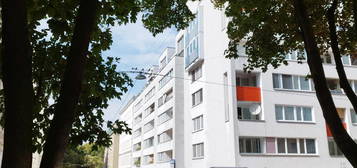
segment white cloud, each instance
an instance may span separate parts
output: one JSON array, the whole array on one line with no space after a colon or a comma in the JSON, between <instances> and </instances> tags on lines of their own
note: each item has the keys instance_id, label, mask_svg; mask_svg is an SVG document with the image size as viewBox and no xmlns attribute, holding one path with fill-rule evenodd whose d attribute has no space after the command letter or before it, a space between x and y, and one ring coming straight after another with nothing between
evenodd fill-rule
<instances>
[{"instance_id":1,"label":"white cloud","mask_svg":"<svg viewBox=\"0 0 357 168\"><path fill-rule=\"evenodd\" d=\"M160 34L155 37L149 31L145 29L142 23L139 18L138 23L134 23L122 26L115 26L112 30L113 40L113 44L110 50L105 52L104 55L116 56L121 58L121 62L119 65L119 69L125 70L129 70L134 67L141 68L148 68L152 65L158 65L158 59L160 55L166 47L170 46L174 46L175 42L175 37L177 33L174 29L169 29ZM119 111L132 96L135 95L141 91L145 84L145 81L136 81L135 85L131 90L130 88L130 93L128 93L122 97L122 100L115 99L110 101L109 106L105 111L105 116L103 117L107 120L111 120L118 119Z\"/></svg>"}]
</instances>

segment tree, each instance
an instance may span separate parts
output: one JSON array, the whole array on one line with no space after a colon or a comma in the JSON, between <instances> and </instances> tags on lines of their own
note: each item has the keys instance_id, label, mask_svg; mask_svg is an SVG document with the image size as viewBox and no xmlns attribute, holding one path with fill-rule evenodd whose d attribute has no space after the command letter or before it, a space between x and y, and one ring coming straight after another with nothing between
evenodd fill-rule
<instances>
[{"instance_id":1,"label":"tree","mask_svg":"<svg viewBox=\"0 0 357 168\"><path fill-rule=\"evenodd\" d=\"M230 40L228 48L225 53L227 58L238 58L237 46L243 42L248 56L248 64L244 66L246 71L250 71L256 68L260 68L265 72L269 66L276 68L283 64L288 64L284 58L286 54L296 51L300 52L299 60L305 59L302 56L305 49L307 56L307 63L310 69L316 92L326 122L330 128L336 143L349 161L355 167L357 167L357 145L348 134L344 128L339 117L332 97L328 88L320 56L332 48L341 85L355 110L357 110L357 99L347 79L341 59L341 55L356 52L357 31L356 26L356 0L337 1L319 0L293 0L289 1L279 0L253 0L249 1L239 0L216 0L215 2L218 7L222 7L226 6L226 15L231 17L227 30L228 36ZM353 24L350 22L354 20Z\"/></svg>"},{"instance_id":2,"label":"tree","mask_svg":"<svg viewBox=\"0 0 357 168\"><path fill-rule=\"evenodd\" d=\"M106 146L110 145L110 137L102 127L104 123L102 110L108 106L108 99L119 98L131 83L130 79L124 74L119 72L117 68L118 58L112 57L105 58L101 56L102 51L109 49L112 41L110 28L115 25L120 25L136 21L138 14L142 15L144 26L155 35L172 25L179 29L185 28L194 16L189 10L186 5L187 0L111 0L107 1L89 0L17 0L11 1L1 0L2 10L2 80L4 84L3 95L0 100L3 107L5 135L4 144L3 167L22 168L31 166L31 155L33 151L44 151L41 167L46 168L59 167L63 158L65 148L68 144L77 145L87 142ZM131 132L126 123L119 121L107 122L107 127L112 129L114 133Z\"/></svg>"},{"instance_id":3,"label":"tree","mask_svg":"<svg viewBox=\"0 0 357 168\"><path fill-rule=\"evenodd\" d=\"M103 158L104 154L104 147L97 148L93 149L93 144L86 144L76 147L70 147L70 148L66 150L64 157L63 163L63 168L75 168L79 167L92 168L101 168L104 166L104 162Z\"/></svg>"}]
</instances>

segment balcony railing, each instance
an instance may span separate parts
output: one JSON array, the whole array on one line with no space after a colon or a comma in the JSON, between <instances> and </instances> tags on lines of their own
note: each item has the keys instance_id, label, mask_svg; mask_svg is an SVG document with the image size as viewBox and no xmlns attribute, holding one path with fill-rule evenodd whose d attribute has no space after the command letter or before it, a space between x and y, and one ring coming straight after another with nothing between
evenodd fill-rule
<instances>
[{"instance_id":1,"label":"balcony railing","mask_svg":"<svg viewBox=\"0 0 357 168\"><path fill-rule=\"evenodd\" d=\"M236 88L237 100L240 101L247 101L260 102L261 100L261 92L259 87L241 86L237 86Z\"/></svg>"}]
</instances>

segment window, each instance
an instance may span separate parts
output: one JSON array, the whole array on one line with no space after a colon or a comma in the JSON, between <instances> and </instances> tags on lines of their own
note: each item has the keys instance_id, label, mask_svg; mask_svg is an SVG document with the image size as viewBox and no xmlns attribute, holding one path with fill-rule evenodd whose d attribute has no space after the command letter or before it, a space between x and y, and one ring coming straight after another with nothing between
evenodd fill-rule
<instances>
[{"instance_id":1,"label":"window","mask_svg":"<svg viewBox=\"0 0 357 168\"><path fill-rule=\"evenodd\" d=\"M343 154L338 147L333 138L328 138L328 144L329 152L330 156L343 156Z\"/></svg>"},{"instance_id":2,"label":"window","mask_svg":"<svg viewBox=\"0 0 357 168\"><path fill-rule=\"evenodd\" d=\"M280 75L278 74L273 74L273 88L282 88L280 84Z\"/></svg>"},{"instance_id":3,"label":"window","mask_svg":"<svg viewBox=\"0 0 357 168\"><path fill-rule=\"evenodd\" d=\"M275 109L276 119L278 121L285 121L304 122L313 122L312 112L312 108L310 107L297 106L279 105L275 105Z\"/></svg>"},{"instance_id":4,"label":"window","mask_svg":"<svg viewBox=\"0 0 357 168\"><path fill-rule=\"evenodd\" d=\"M158 107L162 106L164 103L164 96L161 96L158 100Z\"/></svg>"},{"instance_id":5,"label":"window","mask_svg":"<svg viewBox=\"0 0 357 168\"><path fill-rule=\"evenodd\" d=\"M165 99L164 98L164 103L165 103L172 99L173 97L173 90L171 87L171 89L167 91L164 95Z\"/></svg>"},{"instance_id":6,"label":"window","mask_svg":"<svg viewBox=\"0 0 357 168\"><path fill-rule=\"evenodd\" d=\"M265 138L266 142L266 153L276 153L275 138L270 137L266 137L268 138Z\"/></svg>"},{"instance_id":7,"label":"window","mask_svg":"<svg viewBox=\"0 0 357 168\"><path fill-rule=\"evenodd\" d=\"M303 50L299 50L301 51L293 51L289 53L286 55L285 54L285 59L288 60L297 60L301 61L302 60L306 60L307 56L305 51Z\"/></svg>"},{"instance_id":8,"label":"window","mask_svg":"<svg viewBox=\"0 0 357 168\"><path fill-rule=\"evenodd\" d=\"M287 152L290 153L298 153L297 139L287 139Z\"/></svg>"},{"instance_id":9,"label":"window","mask_svg":"<svg viewBox=\"0 0 357 168\"><path fill-rule=\"evenodd\" d=\"M136 167L140 167L141 163L141 158L139 157L137 157L133 159L133 163Z\"/></svg>"},{"instance_id":10,"label":"window","mask_svg":"<svg viewBox=\"0 0 357 168\"><path fill-rule=\"evenodd\" d=\"M166 57L164 57L160 62L160 70L164 68L166 65L167 64Z\"/></svg>"},{"instance_id":11,"label":"window","mask_svg":"<svg viewBox=\"0 0 357 168\"><path fill-rule=\"evenodd\" d=\"M305 139L306 145L306 153L311 154L315 154L316 152L316 147L315 140L313 139Z\"/></svg>"},{"instance_id":12,"label":"window","mask_svg":"<svg viewBox=\"0 0 357 168\"><path fill-rule=\"evenodd\" d=\"M247 154L251 154L249 153L256 154L262 153L271 154L292 154L296 155L315 154L317 153L316 148L315 139L295 138L284 138L264 137L240 137L239 140L239 147L240 153Z\"/></svg>"},{"instance_id":13,"label":"window","mask_svg":"<svg viewBox=\"0 0 357 168\"><path fill-rule=\"evenodd\" d=\"M148 155L143 156L143 164L153 164L154 162L154 155L152 154Z\"/></svg>"},{"instance_id":14,"label":"window","mask_svg":"<svg viewBox=\"0 0 357 168\"><path fill-rule=\"evenodd\" d=\"M286 55L285 54L285 59L290 60L297 60L297 53L298 52L294 51L292 52L291 52Z\"/></svg>"},{"instance_id":15,"label":"window","mask_svg":"<svg viewBox=\"0 0 357 168\"><path fill-rule=\"evenodd\" d=\"M170 151L159 152L157 155L157 161L160 162L167 162L171 160L172 158L173 153L172 150L168 150Z\"/></svg>"},{"instance_id":16,"label":"window","mask_svg":"<svg viewBox=\"0 0 357 168\"><path fill-rule=\"evenodd\" d=\"M353 53L351 53L350 56L351 61L351 65L357 65L357 52Z\"/></svg>"},{"instance_id":17,"label":"window","mask_svg":"<svg viewBox=\"0 0 357 168\"><path fill-rule=\"evenodd\" d=\"M328 87L331 93L335 93L339 94L342 93L341 86L340 88L339 80L335 79L326 79Z\"/></svg>"},{"instance_id":18,"label":"window","mask_svg":"<svg viewBox=\"0 0 357 168\"><path fill-rule=\"evenodd\" d=\"M138 101L133 107L133 111L135 112L142 106L143 102L142 98L141 100Z\"/></svg>"},{"instance_id":19,"label":"window","mask_svg":"<svg viewBox=\"0 0 357 168\"><path fill-rule=\"evenodd\" d=\"M315 139L304 139L286 138L278 138L276 139L278 152L280 154L316 154L316 148Z\"/></svg>"},{"instance_id":20,"label":"window","mask_svg":"<svg viewBox=\"0 0 357 168\"><path fill-rule=\"evenodd\" d=\"M134 118L134 122L133 123L134 125L140 123L142 120L142 114L140 114Z\"/></svg>"},{"instance_id":21,"label":"window","mask_svg":"<svg viewBox=\"0 0 357 168\"><path fill-rule=\"evenodd\" d=\"M196 92L192 94L192 106L195 106L201 103L203 98L202 91L202 89L201 89Z\"/></svg>"},{"instance_id":22,"label":"window","mask_svg":"<svg viewBox=\"0 0 357 168\"><path fill-rule=\"evenodd\" d=\"M200 144L194 144L193 147L193 158L203 158L204 156L204 144L202 143L198 143Z\"/></svg>"},{"instance_id":23,"label":"window","mask_svg":"<svg viewBox=\"0 0 357 168\"><path fill-rule=\"evenodd\" d=\"M172 129L168 129L170 130L167 130L162 133L158 135L158 143L161 144L159 143L164 143L172 140L172 135L173 137L172 132L173 134Z\"/></svg>"},{"instance_id":24,"label":"window","mask_svg":"<svg viewBox=\"0 0 357 168\"><path fill-rule=\"evenodd\" d=\"M291 52L286 55L285 54L285 59L288 60L306 60L307 56L305 51L293 51Z\"/></svg>"},{"instance_id":25,"label":"window","mask_svg":"<svg viewBox=\"0 0 357 168\"><path fill-rule=\"evenodd\" d=\"M258 81L257 74L252 73L248 74L244 73L245 74L238 74L236 81L236 85L239 86L244 86L257 87L258 85L257 86Z\"/></svg>"},{"instance_id":26,"label":"window","mask_svg":"<svg viewBox=\"0 0 357 168\"><path fill-rule=\"evenodd\" d=\"M238 107L237 111L238 113L238 119L241 120L261 120L261 116L260 113L255 115L250 112L249 107Z\"/></svg>"},{"instance_id":27,"label":"window","mask_svg":"<svg viewBox=\"0 0 357 168\"><path fill-rule=\"evenodd\" d=\"M144 148L148 148L153 146L154 144L154 137L149 137L151 138L146 139L143 141L144 145Z\"/></svg>"},{"instance_id":28,"label":"window","mask_svg":"<svg viewBox=\"0 0 357 168\"><path fill-rule=\"evenodd\" d=\"M147 132L153 129L154 127L154 120L149 121L147 124L146 123L143 127L144 132Z\"/></svg>"},{"instance_id":29,"label":"window","mask_svg":"<svg viewBox=\"0 0 357 168\"><path fill-rule=\"evenodd\" d=\"M262 153L262 143L260 138L247 138L243 137L245 138L239 138L239 147L240 153Z\"/></svg>"},{"instance_id":30,"label":"window","mask_svg":"<svg viewBox=\"0 0 357 168\"><path fill-rule=\"evenodd\" d=\"M173 71L173 69L172 69L167 73L165 74L159 82L159 88L161 88L172 79Z\"/></svg>"},{"instance_id":31,"label":"window","mask_svg":"<svg viewBox=\"0 0 357 168\"><path fill-rule=\"evenodd\" d=\"M297 58L300 60L306 60L307 58L307 54L305 50L301 50L303 51L297 51Z\"/></svg>"},{"instance_id":32,"label":"window","mask_svg":"<svg viewBox=\"0 0 357 168\"><path fill-rule=\"evenodd\" d=\"M133 137L134 138L135 138L141 135L142 131L141 128L138 128L138 129L134 131L132 135Z\"/></svg>"},{"instance_id":33,"label":"window","mask_svg":"<svg viewBox=\"0 0 357 168\"><path fill-rule=\"evenodd\" d=\"M355 111L353 110L355 109L350 109L351 116L351 120L353 124L357 124L357 115Z\"/></svg>"},{"instance_id":34,"label":"window","mask_svg":"<svg viewBox=\"0 0 357 168\"><path fill-rule=\"evenodd\" d=\"M148 101L152 96L153 98L153 96L155 92L155 87L154 87L149 91L148 92L145 96L145 101Z\"/></svg>"},{"instance_id":35,"label":"window","mask_svg":"<svg viewBox=\"0 0 357 168\"><path fill-rule=\"evenodd\" d=\"M297 90L302 91L312 91L312 81L303 76L290 75L278 74L273 74L273 87L279 89Z\"/></svg>"},{"instance_id":36,"label":"window","mask_svg":"<svg viewBox=\"0 0 357 168\"><path fill-rule=\"evenodd\" d=\"M285 139L283 138L277 138L277 143L278 153L286 153L285 143Z\"/></svg>"},{"instance_id":37,"label":"window","mask_svg":"<svg viewBox=\"0 0 357 168\"><path fill-rule=\"evenodd\" d=\"M163 95L158 99L158 107L162 106L164 104L173 98L173 90L172 88L170 89Z\"/></svg>"},{"instance_id":38,"label":"window","mask_svg":"<svg viewBox=\"0 0 357 168\"><path fill-rule=\"evenodd\" d=\"M137 143L133 145L133 149L134 151L138 151L141 150L141 142Z\"/></svg>"},{"instance_id":39,"label":"window","mask_svg":"<svg viewBox=\"0 0 357 168\"><path fill-rule=\"evenodd\" d=\"M172 119L173 115L173 109L172 107L170 108L163 113L158 116L158 123L159 125L171 119Z\"/></svg>"},{"instance_id":40,"label":"window","mask_svg":"<svg viewBox=\"0 0 357 168\"><path fill-rule=\"evenodd\" d=\"M191 75L192 81L193 82L197 80L202 77L202 69L200 65L199 67L198 67L191 71Z\"/></svg>"},{"instance_id":41,"label":"window","mask_svg":"<svg viewBox=\"0 0 357 168\"><path fill-rule=\"evenodd\" d=\"M284 89L293 89L293 80L292 75L282 75L282 84Z\"/></svg>"},{"instance_id":42,"label":"window","mask_svg":"<svg viewBox=\"0 0 357 168\"><path fill-rule=\"evenodd\" d=\"M323 54L321 58L322 62L323 63L328 64L332 64L332 59L330 54L329 53L325 53L324 56Z\"/></svg>"},{"instance_id":43,"label":"window","mask_svg":"<svg viewBox=\"0 0 357 168\"><path fill-rule=\"evenodd\" d=\"M350 65L350 59L348 55L343 55L341 56L342 62L344 65Z\"/></svg>"},{"instance_id":44,"label":"window","mask_svg":"<svg viewBox=\"0 0 357 168\"><path fill-rule=\"evenodd\" d=\"M143 116L144 117L148 116L149 115L155 111L155 103L152 103L149 107L145 109Z\"/></svg>"},{"instance_id":45,"label":"window","mask_svg":"<svg viewBox=\"0 0 357 168\"><path fill-rule=\"evenodd\" d=\"M203 116L202 115L193 119L193 132L195 132L203 129Z\"/></svg>"}]
</instances>

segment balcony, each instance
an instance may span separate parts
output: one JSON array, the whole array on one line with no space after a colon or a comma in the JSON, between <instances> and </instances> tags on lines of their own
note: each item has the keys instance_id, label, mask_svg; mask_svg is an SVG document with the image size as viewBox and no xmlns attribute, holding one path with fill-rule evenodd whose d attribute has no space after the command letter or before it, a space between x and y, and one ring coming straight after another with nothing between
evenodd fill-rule
<instances>
[{"instance_id":1,"label":"balcony","mask_svg":"<svg viewBox=\"0 0 357 168\"><path fill-rule=\"evenodd\" d=\"M251 73L237 72L236 81L236 90L237 100L240 101L259 102L261 101L261 90L259 86L260 86L260 78L258 73Z\"/></svg>"},{"instance_id":2,"label":"balcony","mask_svg":"<svg viewBox=\"0 0 357 168\"><path fill-rule=\"evenodd\" d=\"M237 100L239 101L243 101L260 102L261 100L261 92L259 87L241 86L237 86L236 89Z\"/></svg>"}]
</instances>

